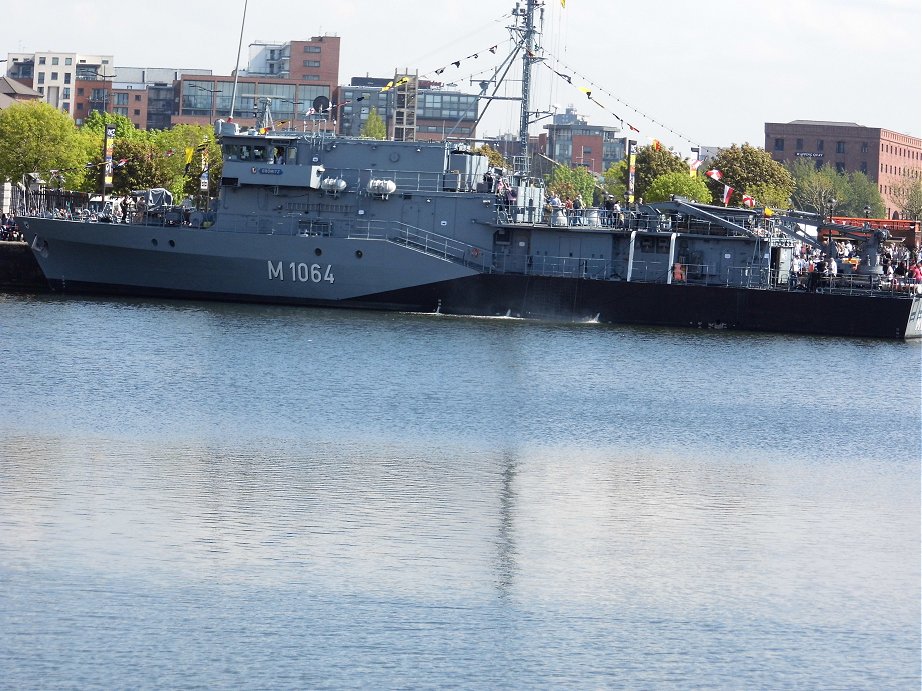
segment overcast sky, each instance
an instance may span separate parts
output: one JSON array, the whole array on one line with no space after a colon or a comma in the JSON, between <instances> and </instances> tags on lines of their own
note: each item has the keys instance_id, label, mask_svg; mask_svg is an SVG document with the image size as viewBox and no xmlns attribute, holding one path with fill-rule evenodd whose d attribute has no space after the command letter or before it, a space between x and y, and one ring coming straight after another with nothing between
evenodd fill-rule
<instances>
[{"instance_id":1,"label":"overcast sky","mask_svg":"<svg viewBox=\"0 0 922 691\"><path fill-rule=\"evenodd\" d=\"M619 125L616 115L640 130L635 136L642 144L655 137L685 156L693 145L764 144L764 123L805 119L847 121L922 136L922 53L919 48L922 19L919 0L740 0L733 2L582 0L546 0L543 43L548 66L535 66L535 111L573 105L594 124ZM248 42L301 40L326 33L341 36L340 83L356 75L388 76L405 68L436 79L435 69L448 67L440 78L469 90L509 53L508 22L515 0L468 0L451 4L401 0L337 0L333 2L248 0L241 67L245 67ZM186 0L124 1L107 5L83 0L54 3L53 13L36 4L22 6L17 20L0 22L0 52L62 51L113 55L116 66L209 68L217 74L230 74L236 57L245 0L203 3ZM518 130L518 110L508 103L491 107L478 132L483 136ZM592 89L593 104L578 87ZM573 86L553 73L571 75ZM497 44L495 56L487 50Z\"/></svg>"}]
</instances>

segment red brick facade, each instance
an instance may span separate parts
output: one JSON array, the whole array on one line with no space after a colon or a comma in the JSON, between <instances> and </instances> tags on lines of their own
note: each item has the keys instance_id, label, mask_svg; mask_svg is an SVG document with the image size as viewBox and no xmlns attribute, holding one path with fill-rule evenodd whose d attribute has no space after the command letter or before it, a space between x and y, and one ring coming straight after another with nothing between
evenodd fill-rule
<instances>
[{"instance_id":1,"label":"red brick facade","mask_svg":"<svg viewBox=\"0 0 922 691\"><path fill-rule=\"evenodd\" d=\"M789 123L765 123L765 148L775 161L784 162L804 158L815 161L818 165L829 164L841 172L862 171L877 184L890 218L898 217L899 211L891 197L892 188L895 182L905 174L922 176L922 139L880 128L865 127L858 124L816 121L794 121Z\"/></svg>"}]
</instances>

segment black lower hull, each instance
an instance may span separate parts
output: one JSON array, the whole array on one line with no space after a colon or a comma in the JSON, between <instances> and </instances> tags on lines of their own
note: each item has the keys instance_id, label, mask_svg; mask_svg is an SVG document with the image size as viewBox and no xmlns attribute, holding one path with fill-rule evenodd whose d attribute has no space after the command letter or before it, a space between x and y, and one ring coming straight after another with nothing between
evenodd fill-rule
<instances>
[{"instance_id":1,"label":"black lower hull","mask_svg":"<svg viewBox=\"0 0 922 691\"><path fill-rule=\"evenodd\" d=\"M197 293L158 288L51 282L55 291L210 300L426 312L473 316L501 316L570 321L595 319L602 323L721 329L893 339L922 338L922 298L751 289L726 287L622 282L515 275L482 274L465 278L368 295L346 301L322 301L233 294Z\"/></svg>"}]
</instances>

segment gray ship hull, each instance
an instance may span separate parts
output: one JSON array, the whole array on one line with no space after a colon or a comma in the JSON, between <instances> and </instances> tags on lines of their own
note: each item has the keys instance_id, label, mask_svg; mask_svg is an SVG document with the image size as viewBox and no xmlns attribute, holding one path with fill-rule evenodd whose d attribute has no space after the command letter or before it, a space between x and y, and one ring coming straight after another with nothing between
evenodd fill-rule
<instances>
[{"instance_id":1,"label":"gray ship hull","mask_svg":"<svg viewBox=\"0 0 922 691\"><path fill-rule=\"evenodd\" d=\"M384 240L239 234L203 229L83 223L29 217L24 222L26 237L53 290L68 292L427 312L475 316L500 316L573 321L595 320L605 323L762 331L897 339L922 337L922 299L914 297L895 298L884 296L635 282L488 272Z\"/></svg>"}]
</instances>

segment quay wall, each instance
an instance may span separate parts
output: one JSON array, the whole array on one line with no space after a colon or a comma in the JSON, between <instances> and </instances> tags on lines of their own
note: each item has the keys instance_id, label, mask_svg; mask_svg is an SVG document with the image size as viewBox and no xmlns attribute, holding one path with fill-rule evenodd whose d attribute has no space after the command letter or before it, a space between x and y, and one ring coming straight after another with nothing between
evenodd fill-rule
<instances>
[{"instance_id":1,"label":"quay wall","mask_svg":"<svg viewBox=\"0 0 922 691\"><path fill-rule=\"evenodd\" d=\"M23 242L0 241L0 291L11 292L49 292L49 285L40 269L28 244Z\"/></svg>"}]
</instances>

